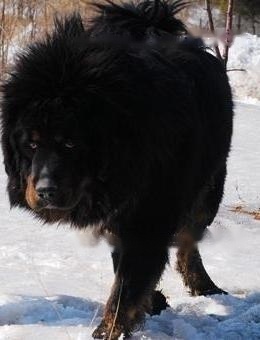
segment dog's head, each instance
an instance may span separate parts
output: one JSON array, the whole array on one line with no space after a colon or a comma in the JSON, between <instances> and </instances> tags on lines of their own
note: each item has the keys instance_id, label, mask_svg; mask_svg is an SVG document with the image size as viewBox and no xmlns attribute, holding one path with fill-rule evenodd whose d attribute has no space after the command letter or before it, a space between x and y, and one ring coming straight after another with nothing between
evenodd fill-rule
<instances>
[{"instance_id":1,"label":"dog's head","mask_svg":"<svg viewBox=\"0 0 260 340\"><path fill-rule=\"evenodd\" d=\"M79 17L74 17L63 23L56 23L56 32L44 42L33 45L18 59L14 72L3 87L2 124L2 144L6 171L8 175L8 189L11 205L24 207L34 211L39 217L48 222L58 221L63 219L71 221L71 215L84 200L84 211L88 210L88 203L94 195L99 195L97 186L104 182L104 172L107 167L107 150L111 150L109 135L113 138L114 118L116 109L104 101L104 86L113 90L113 85L107 83L107 72L113 72L109 55L105 49L99 49L94 45L89 44L82 24ZM102 196L97 199L102 202Z\"/></svg>"},{"instance_id":2,"label":"dog's head","mask_svg":"<svg viewBox=\"0 0 260 340\"><path fill-rule=\"evenodd\" d=\"M86 219L97 222L109 215L132 196L136 195L136 188L145 184L143 180L150 171L150 163L153 158L144 156L150 148L144 142L150 138L141 138L145 130L141 131L139 127L152 113L161 111L161 104L149 93L155 93L151 88L157 84L149 81L150 59L145 57L148 51L140 49L140 45L128 44L116 38L102 39L90 36L83 26L80 17L74 16L61 22L57 22L54 32L44 40L29 47L17 60L13 73L3 87L3 100L1 120L2 126L2 145L6 170L8 177L8 189L11 205L30 209L47 222L65 220L77 225L84 225ZM84 217L88 211L92 211L92 217Z\"/></svg>"},{"instance_id":3,"label":"dog's head","mask_svg":"<svg viewBox=\"0 0 260 340\"><path fill-rule=\"evenodd\" d=\"M70 112L70 108L64 106L61 100L54 99L41 104L35 104L26 107L26 112L20 112L15 122L3 121L3 146L6 170L9 177L9 183L8 188L11 204L26 207L36 212L43 217L48 214L47 210L54 212L55 219L60 219L73 210L78 205L91 182L93 165L89 159L89 149L76 113Z\"/></svg>"}]
</instances>

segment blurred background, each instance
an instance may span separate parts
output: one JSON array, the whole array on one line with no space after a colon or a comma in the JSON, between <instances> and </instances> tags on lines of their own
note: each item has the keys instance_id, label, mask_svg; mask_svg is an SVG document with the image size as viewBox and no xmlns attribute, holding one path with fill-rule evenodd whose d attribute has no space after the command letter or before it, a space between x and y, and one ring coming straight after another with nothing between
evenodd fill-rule
<instances>
[{"instance_id":1,"label":"blurred background","mask_svg":"<svg viewBox=\"0 0 260 340\"><path fill-rule=\"evenodd\" d=\"M53 15L64 15L76 11L80 12L86 20L93 15L93 9L89 0L0 0L0 80L5 78L15 59L15 55L24 47L28 44L39 38L53 27ZM247 99L260 100L260 91L258 91L258 86L260 79L260 0L234 0L233 31L236 38L230 52L228 68L232 70L229 74L231 82L236 98L241 99ZM180 17L184 21L191 32L197 35L204 36L205 42L209 47L213 47L212 36L208 29L208 17L205 0L188 1L190 5L180 13ZM224 34L228 0L210 0L214 22L216 35L219 37Z\"/></svg>"}]
</instances>

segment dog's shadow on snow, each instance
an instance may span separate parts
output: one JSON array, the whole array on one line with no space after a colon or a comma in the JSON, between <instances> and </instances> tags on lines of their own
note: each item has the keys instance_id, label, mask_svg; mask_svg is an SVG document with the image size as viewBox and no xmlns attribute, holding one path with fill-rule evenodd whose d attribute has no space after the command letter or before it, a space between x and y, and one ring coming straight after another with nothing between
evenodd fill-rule
<instances>
[{"instance_id":1,"label":"dog's shadow on snow","mask_svg":"<svg viewBox=\"0 0 260 340\"><path fill-rule=\"evenodd\" d=\"M178 337L186 339L192 338L197 332L206 334L211 329L222 326L226 329L228 323L232 323L238 320L245 324L252 321L260 323L260 292L243 297L231 295L217 295L208 297L188 298L181 299L171 307L164 311L159 316L147 317L144 329L146 335L151 339L161 339L162 335L171 337ZM0 326L5 325L21 325L42 324L46 326L76 326L81 325L87 327L95 327L100 321L103 313L104 305L96 301L70 296L62 295L51 297L27 296L15 296L11 298L7 296L5 304L0 305ZM139 332L133 334L133 339L140 339L141 333Z\"/></svg>"},{"instance_id":2,"label":"dog's shadow on snow","mask_svg":"<svg viewBox=\"0 0 260 340\"><path fill-rule=\"evenodd\" d=\"M0 305L0 326L7 325L18 325L41 324L52 326L75 326L79 325L90 326L95 326L100 321L104 308L103 304L87 299L71 296L62 295L58 296L49 297L31 296L16 296L11 299L9 297L5 304Z\"/></svg>"}]
</instances>

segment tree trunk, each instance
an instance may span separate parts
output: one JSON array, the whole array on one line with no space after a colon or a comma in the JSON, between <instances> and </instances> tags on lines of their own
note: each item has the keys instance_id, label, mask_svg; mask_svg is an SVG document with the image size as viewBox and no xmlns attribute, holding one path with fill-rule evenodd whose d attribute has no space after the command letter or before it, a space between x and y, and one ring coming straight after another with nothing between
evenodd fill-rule
<instances>
[{"instance_id":1,"label":"tree trunk","mask_svg":"<svg viewBox=\"0 0 260 340\"><path fill-rule=\"evenodd\" d=\"M208 15L208 23L209 29L211 32L211 33L215 35L215 31L213 19L212 15L211 6L210 0L205 0L205 4ZM217 58L222 61L222 59L218 44L216 42L214 46Z\"/></svg>"},{"instance_id":2,"label":"tree trunk","mask_svg":"<svg viewBox=\"0 0 260 340\"><path fill-rule=\"evenodd\" d=\"M227 15L226 24L226 38L224 51L223 56L223 60L225 68L227 67L229 53L229 49L233 39L232 34L233 15L233 10L234 0L229 0L228 5Z\"/></svg>"},{"instance_id":3,"label":"tree trunk","mask_svg":"<svg viewBox=\"0 0 260 340\"><path fill-rule=\"evenodd\" d=\"M240 34L241 32L241 16L242 15L238 14L237 21L237 33Z\"/></svg>"},{"instance_id":4,"label":"tree trunk","mask_svg":"<svg viewBox=\"0 0 260 340\"><path fill-rule=\"evenodd\" d=\"M45 31L47 31L48 27L48 5L47 1L49 0L45 0L44 3L44 17Z\"/></svg>"},{"instance_id":5,"label":"tree trunk","mask_svg":"<svg viewBox=\"0 0 260 340\"><path fill-rule=\"evenodd\" d=\"M256 35L256 24L254 18L252 21L252 31L253 35Z\"/></svg>"},{"instance_id":6,"label":"tree trunk","mask_svg":"<svg viewBox=\"0 0 260 340\"><path fill-rule=\"evenodd\" d=\"M5 66L5 38L6 34L5 29L5 19L6 1L4 0L2 0L1 16L0 25L0 79L2 75L3 75Z\"/></svg>"}]
</instances>

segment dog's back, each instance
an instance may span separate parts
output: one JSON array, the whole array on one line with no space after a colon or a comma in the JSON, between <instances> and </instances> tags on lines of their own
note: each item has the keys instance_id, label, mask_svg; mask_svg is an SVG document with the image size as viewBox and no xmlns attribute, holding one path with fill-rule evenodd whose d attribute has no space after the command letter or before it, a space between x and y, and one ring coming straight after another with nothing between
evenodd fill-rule
<instances>
[{"instance_id":1,"label":"dog's back","mask_svg":"<svg viewBox=\"0 0 260 340\"><path fill-rule=\"evenodd\" d=\"M98 13L93 19L90 31L94 35L112 34L123 37L131 37L137 40L144 40L152 36L157 36L157 37L169 35L179 36L187 33L185 26L180 20L175 17L176 14L185 7L185 3L183 1L151 0L146 0L138 2L129 2L118 4L108 1L106 3L96 4L95 6Z\"/></svg>"}]
</instances>

